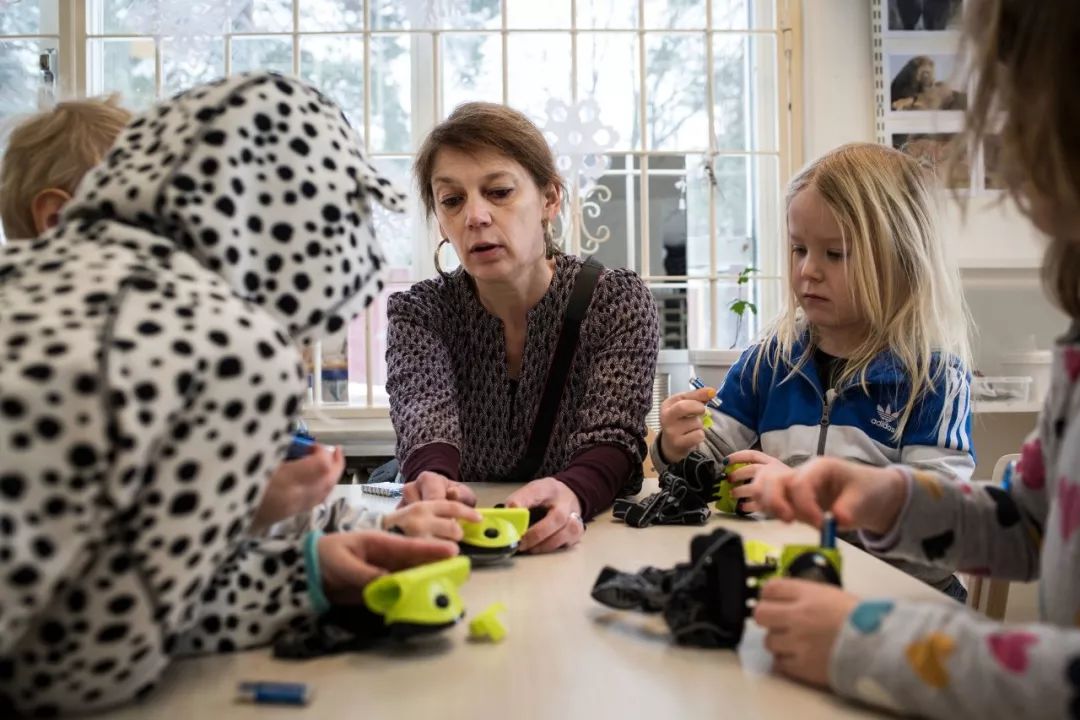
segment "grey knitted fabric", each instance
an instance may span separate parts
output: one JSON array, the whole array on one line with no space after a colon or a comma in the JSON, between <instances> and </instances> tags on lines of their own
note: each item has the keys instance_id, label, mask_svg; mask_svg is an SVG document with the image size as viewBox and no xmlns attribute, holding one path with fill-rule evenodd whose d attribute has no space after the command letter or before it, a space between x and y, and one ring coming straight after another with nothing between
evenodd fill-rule
<instances>
[{"instance_id":1,"label":"grey knitted fabric","mask_svg":"<svg viewBox=\"0 0 1080 720\"><path fill-rule=\"evenodd\" d=\"M463 481L499 480L505 477L525 451L576 274L584 261L574 256L558 256L552 284L540 302L529 312L526 341L516 393L511 394L511 380L507 372L502 322L482 308L470 277L460 269L449 276L419 282L407 291L391 295L388 306L387 383L393 424L397 435L397 458L403 463L415 449L434 442L447 442L460 450ZM621 447L640 465L646 450L643 440L659 341L657 316L651 294L642 280L630 270L605 270L593 296L539 477L552 475L565 467L575 454L601 443Z\"/></svg>"}]
</instances>

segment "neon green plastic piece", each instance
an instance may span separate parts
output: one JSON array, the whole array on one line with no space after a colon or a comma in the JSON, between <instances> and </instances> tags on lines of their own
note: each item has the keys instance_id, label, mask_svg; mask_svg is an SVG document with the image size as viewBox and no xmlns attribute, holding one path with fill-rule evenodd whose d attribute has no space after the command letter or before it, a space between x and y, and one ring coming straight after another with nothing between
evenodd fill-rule
<instances>
[{"instance_id":1,"label":"neon green plastic piece","mask_svg":"<svg viewBox=\"0 0 1080 720\"><path fill-rule=\"evenodd\" d=\"M771 561L778 564L779 562L780 552L776 547L760 541L754 540L745 540L743 544L744 548L744 555L747 563L755 565L763 565Z\"/></svg>"},{"instance_id":2,"label":"neon green plastic piece","mask_svg":"<svg viewBox=\"0 0 1080 720\"><path fill-rule=\"evenodd\" d=\"M529 512L527 508L486 508L478 510L483 519L476 523L459 520L464 532L461 542L480 548L490 549L515 548L528 528Z\"/></svg>"},{"instance_id":3,"label":"neon green plastic piece","mask_svg":"<svg viewBox=\"0 0 1080 720\"><path fill-rule=\"evenodd\" d=\"M729 514L736 514L737 498L732 497L732 492L734 488L731 482L726 479L729 474L737 470L750 464L751 463L735 463L724 468L724 474L718 482L714 495L715 501L714 506L717 511Z\"/></svg>"},{"instance_id":4,"label":"neon green plastic piece","mask_svg":"<svg viewBox=\"0 0 1080 720\"><path fill-rule=\"evenodd\" d=\"M470 638L481 640L488 639L494 642L499 642L507 635L507 628L501 616L506 610L505 603L497 602L489 606L475 617L469 624L469 630Z\"/></svg>"},{"instance_id":5,"label":"neon green plastic piece","mask_svg":"<svg viewBox=\"0 0 1080 720\"><path fill-rule=\"evenodd\" d=\"M452 624L464 615L464 605L457 589L468 579L470 568L470 559L464 556L458 556L379 577L364 588L364 600L370 610L383 616L387 625L398 623L435 626Z\"/></svg>"}]
</instances>

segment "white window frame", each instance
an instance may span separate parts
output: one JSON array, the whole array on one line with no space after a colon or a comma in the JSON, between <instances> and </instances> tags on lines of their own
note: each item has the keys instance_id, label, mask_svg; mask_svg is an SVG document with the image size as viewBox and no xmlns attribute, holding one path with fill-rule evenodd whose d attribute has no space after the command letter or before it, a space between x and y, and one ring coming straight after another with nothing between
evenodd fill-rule
<instances>
[{"instance_id":1,"label":"white window frame","mask_svg":"<svg viewBox=\"0 0 1080 720\"><path fill-rule=\"evenodd\" d=\"M802 121L801 6L800 0L775 0L776 27L760 29L717 29L712 27L712 2L706 2L706 28L682 30L643 27L639 19L638 40L640 118L644 127L647 116L646 77L647 39L657 33L705 36L708 127L713 128L713 38L718 35L763 35L775 37L776 57L756 66L776 69L775 109L756 117L760 128L778 121L777 150L734 151L715 147L715 135L710 131L708 157L746 156L775 158L778 169L775 189L748 193L749 215L755 221L759 272L754 278L760 318L767 319L779 312L783 295L783 216L781 187L803 161ZM570 28L508 28L507 0L501 0L501 27L481 30L371 29L369 0L365 0L363 29L344 31L299 31L300 0L293 0L293 30L285 32L239 32L224 35L225 73L231 72L233 36L272 36L292 38L292 73L299 75L302 37L325 35L355 35L364 38L364 112L363 135L367 144L371 135L371 37L379 35L412 35L413 68L431 66L432 73L413 72L411 116L413 137L420 138L445 114L442 109L439 54L442 34L499 33L502 51L502 100L507 103L509 91L508 41L517 32L548 32L569 34L571 41L571 101L578 101L576 49L579 33L629 33L625 28L608 30L577 26L577 0L571 0ZM640 253L638 272L649 285L701 281L708 287L710 347L717 345L716 318L728 312L726 307L718 307L718 285L735 282L737 276L717 271L716 193L709 193L710 264L706 274L673 276L652 273L649 228L649 161L650 157L680 155L686 151L653 150L643 147L616 153L640 162L638 224L629 223L626 243ZM58 97L80 96L96 89L92 80L97 71L87 41L100 38L143 38L147 36L89 34L86 3L81 0L59 0L59 35L9 36L16 39L57 38L59 51ZM371 314L365 311L366 404L344 406L315 403L316 414L337 418L386 417L387 407L373 406L374 338ZM424 222L413 222L413 280L434 275L431 252L437 237ZM579 198L572 192L568 250L577 253L581 247L581 207ZM316 352L314 372L314 397L321 397L320 354ZM160 97L162 78L161 45L156 44L156 90ZM369 153L373 159L410 157L410 153ZM645 18L645 0L638 0L638 17ZM628 214L635 195L628 193ZM634 174L627 173L628 190ZM757 44L760 53L770 44Z\"/></svg>"}]
</instances>

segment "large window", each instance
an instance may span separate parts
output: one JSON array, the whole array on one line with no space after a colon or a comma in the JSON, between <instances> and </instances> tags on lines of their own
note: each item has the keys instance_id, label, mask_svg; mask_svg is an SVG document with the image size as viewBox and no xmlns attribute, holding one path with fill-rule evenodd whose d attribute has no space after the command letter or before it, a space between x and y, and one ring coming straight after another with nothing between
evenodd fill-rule
<instances>
[{"instance_id":1,"label":"large window","mask_svg":"<svg viewBox=\"0 0 1080 720\"><path fill-rule=\"evenodd\" d=\"M407 186L412 154L427 131L461 102L479 99L506 103L527 112L549 135L572 189L559 224L567 251L594 255L607 266L632 268L649 282L661 313L664 348L726 348L746 341L775 309L779 291L781 187L798 155L793 146L792 76L797 0L86 0L0 0L0 81L0 121L51 101L43 62L61 75L55 94L120 92L128 105L138 109L200 81L253 68L270 68L307 79L338 100L363 135L374 161ZM404 217L379 214L379 233L391 265L386 294L340 338L326 342L316 363L314 397L363 409L385 406L385 297L435 273L431 254L438 239L415 207ZM756 303L760 312L740 322L727 306L739 297ZM749 265L759 269L752 282L739 286L736 276ZM452 251L442 261L453 266Z\"/></svg>"}]
</instances>

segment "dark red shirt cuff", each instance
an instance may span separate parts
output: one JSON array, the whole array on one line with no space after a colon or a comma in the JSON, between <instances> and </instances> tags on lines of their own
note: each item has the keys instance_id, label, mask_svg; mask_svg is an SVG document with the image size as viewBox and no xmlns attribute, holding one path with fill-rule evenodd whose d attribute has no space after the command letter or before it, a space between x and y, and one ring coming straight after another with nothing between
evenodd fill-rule
<instances>
[{"instance_id":1,"label":"dark red shirt cuff","mask_svg":"<svg viewBox=\"0 0 1080 720\"><path fill-rule=\"evenodd\" d=\"M411 452L402 465L401 472L405 482L413 482L419 474L426 471L436 472L454 481L460 481L460 453L458 449L449 443L435 442L423 446Z\"/></svg>"},{"instance_id":2,"label":"dark red shirt cuff","mask_svg":"<svg viewBox=\"0 0 1080 720\"><path fill-rule=\"evenodd\" d=\"M556 473L555 477L569 487L576 495L581 505L583 519L588 520L609 507L629 480L634 462L625 449L612 445L598 445L576 455L565 469Z\"/></svg>"}]
</instances>

